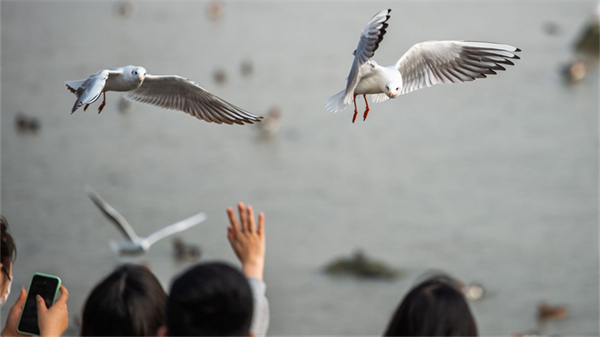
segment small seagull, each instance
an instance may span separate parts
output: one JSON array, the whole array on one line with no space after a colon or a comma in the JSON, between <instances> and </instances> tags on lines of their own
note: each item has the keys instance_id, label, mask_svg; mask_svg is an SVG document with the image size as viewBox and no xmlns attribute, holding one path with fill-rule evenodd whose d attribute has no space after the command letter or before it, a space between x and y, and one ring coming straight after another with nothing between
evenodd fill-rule
<instances>
[{"instance_id":1,"label":"small seagull","mask_svg":"<svg viewBox=\"0 0 600 337\"><path fill-rule=\"evenodd\" d=\"M73 113L84 104L84 111L103 94L103 101L99 107L98 114L102 111L106 103L105 91L114 91L127 92L122 96L131 101L149 104L168 109L182 111L207 122L231 124L240 124L260 122L263 117L257 116L231 104L207 91L191 80L175 75L166 75L158 76L146 74L146 68L131 65L123 67L101 70L93 74L86 80L72 81L65 81L67 89L76 95L77 99L71 111Z\"/></svg>"},{"instance_id":2,"label":"small seagull","mask_svg":"<svg viewBox=\"0 0 600 337\"><path fill-rule=\"evenodd\" d=\"M138 255L147 252L151 245L162 239L195 226L201 223L207 219L206 214L202 212L157 231L144 238L138 237L132 227L122 215L106 202L89 186L85 186L85 191L94 203L109 220L115 224L125 237L125 241L118 244L112 241L110 243L112 249L117 253L121 255Z\"/></svg>"},{"instance_id":3,"label":"small seagull","mask_svg":"<svg viewBox=\"0 0 600 337\"><path fill-rule=\"evenodd\" d=\"M453 41L430 41L417 44L412 47L393 65L385 67L378 65L372 58L386 32L391 9L386 9L375 15L363 30L357 47L353 53L354 59L345 89L327 99L325 105L326 109L334 113L342 111L349 105L354 102L354 111L353 124L358 113L356 105L356 96L363 95L367 107L362 118L365 121L370 110L365 95L370 94L374 103L379 103L416 90L437 84L448 83L466 82L496 74L497 70L506 70L499 64L514 65L509 59L519 59L515 52L522 51L518 48L507 45L485 42Z\"/></svg>"}]
</instances>

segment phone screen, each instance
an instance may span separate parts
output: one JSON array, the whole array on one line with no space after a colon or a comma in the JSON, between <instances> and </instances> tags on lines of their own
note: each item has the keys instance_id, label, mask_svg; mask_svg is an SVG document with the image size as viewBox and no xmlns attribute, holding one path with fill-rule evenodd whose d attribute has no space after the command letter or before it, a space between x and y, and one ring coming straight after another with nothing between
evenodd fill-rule
<instances>
[{"instance_id":1,"label":"phone screen","mask_svg":"<svg viewBox=\"0 0 600 337\"><path fill-rule=\"evenodd\" d=\"M40 333L38 325L36 295L40 295L44 300L47 307L50 307L53 303L59 280L55 278L46 277L39 275L34 275L32 279L26 301L23 309L18 327L19 331L25 332L37 335Z\"/></svg>"}]
</instances>

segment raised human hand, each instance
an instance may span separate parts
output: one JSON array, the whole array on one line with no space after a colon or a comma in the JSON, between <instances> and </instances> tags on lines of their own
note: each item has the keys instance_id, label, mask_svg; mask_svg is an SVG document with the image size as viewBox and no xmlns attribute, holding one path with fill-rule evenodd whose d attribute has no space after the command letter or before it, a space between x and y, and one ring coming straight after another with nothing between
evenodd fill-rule
<instances>
[{"instance_id":1,"label":"raised human hand","mask_svg":"<svg viewBox=\"0 0 600 337\"><path fill-rule=\"evenodd\" d=\"M258 218L258 225L256 226L255 218L253 209L250 205L246 208L242 202L238 203L239 223L232 207L226 208L230 223L227 234L228 239L236 255L242 264L242 270L245 276L252 277L262 280L263 278L266 246L265 241L264 225L265 217L263 212L259 213Z\"/></svg>"}]
</instances>

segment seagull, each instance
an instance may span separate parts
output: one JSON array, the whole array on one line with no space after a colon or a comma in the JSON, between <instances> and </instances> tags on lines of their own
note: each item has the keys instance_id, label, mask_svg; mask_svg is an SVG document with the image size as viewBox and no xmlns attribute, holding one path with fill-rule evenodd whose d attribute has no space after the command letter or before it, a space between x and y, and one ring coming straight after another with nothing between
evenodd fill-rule
<instances>
[{"instance_id":1,"label":"seagull","mask_svg":"<svg viewBox=\"0 0 600 337\"><path fill-rule=\"evenodd\" d=\"M125 241L118 243L110 241L111 247L115 252L121 255L138 255L147 252L151 245L164 238L188 229L201 223L207 219L206 214L202 212L159 230L144 238L138 237L132 227L122 215L106 202L89 186L85 186L85 190L87 194L94 203L109 220L115 224L125 237Z\"/></svg>"},{"instance_id":2,"label":"seagull","mask_svg":"<svg viewBox=\"0 0 600 337\"><path fill-rule=\"evenodd\" d=\"M98 114L102 111L106 103L105 92L110 91L127 92L122 96L128 100L136 102L149 104L168 109L182 111L204 121L211 123L240 124L260 122L263 117L254 115L220 98L204 89L194 82L181 76L173 75L165 75L159 76L147 74L146 68L129 65L122 67L102 70L98 71L85 80L71 81L65 81L67 89L76 95L77 99L71 111L73 113L84 104L84 111L103 94L103 100L98 109Z\"/></svg>"},{"instance_id":3,"label":"seagull","mask_svg":"<svg viewBox=\"0 0 600 337\"><path fill-rule=\"evenodd\" d=\"M370 94L374 103L379 103L422 88L429 87L436 84L466 82L496 74L496 71L506 70L502 65L515 65L508 59L521 59L514 53L522 51L514 46L485 42L461 41L430 41L419 43L413 46L393 65L385 67L379 65L372 58L386 32L391 9L386 9L376 14L362 31L357 48L353 52L354 58L345 89L327 99L325 105L327 110L334 113L342 111L349 105L354 102L354 114L352 122L354 123L358 113L356 105L356 96L363 95L366 107L363 117L365 121L370 110L365 95Z\"/></svg>"}]
</instances>

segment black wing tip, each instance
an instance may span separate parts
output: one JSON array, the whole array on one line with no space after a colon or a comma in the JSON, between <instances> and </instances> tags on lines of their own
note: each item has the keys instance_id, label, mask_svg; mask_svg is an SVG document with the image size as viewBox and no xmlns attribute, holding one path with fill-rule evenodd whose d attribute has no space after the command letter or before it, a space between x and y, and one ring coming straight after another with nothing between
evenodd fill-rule
<instances>
[{"instance_id":1,"label":"black wing tip","mask_svg":"<svg viewBox=\"0 0 600 337\"><path fill-rule=\"evenodd\" d=\"M522 50L520 48L516 48L515 52L521 52Z\"/></svg>"},{"instance_id":2,"label":"black wing tip","mask_svg":"<svg viewBox=\"0 0 600 337\"><path fill-rule=\"evenodd\" d=\"M70 92L75 94L76 92L76 90L68 85L66 83L65 85L68 91L70 91Z\"/></svg>"},{"instance_id":3,"label":"black wing tip","mask_svg":"<svg viewBox=\"0 0 600 337\"><path fill-rule=\"evenodd\" d=\"M515 55L511 58L516 59L522 59L517 55Z\"/></svg>"}]
</instances>

